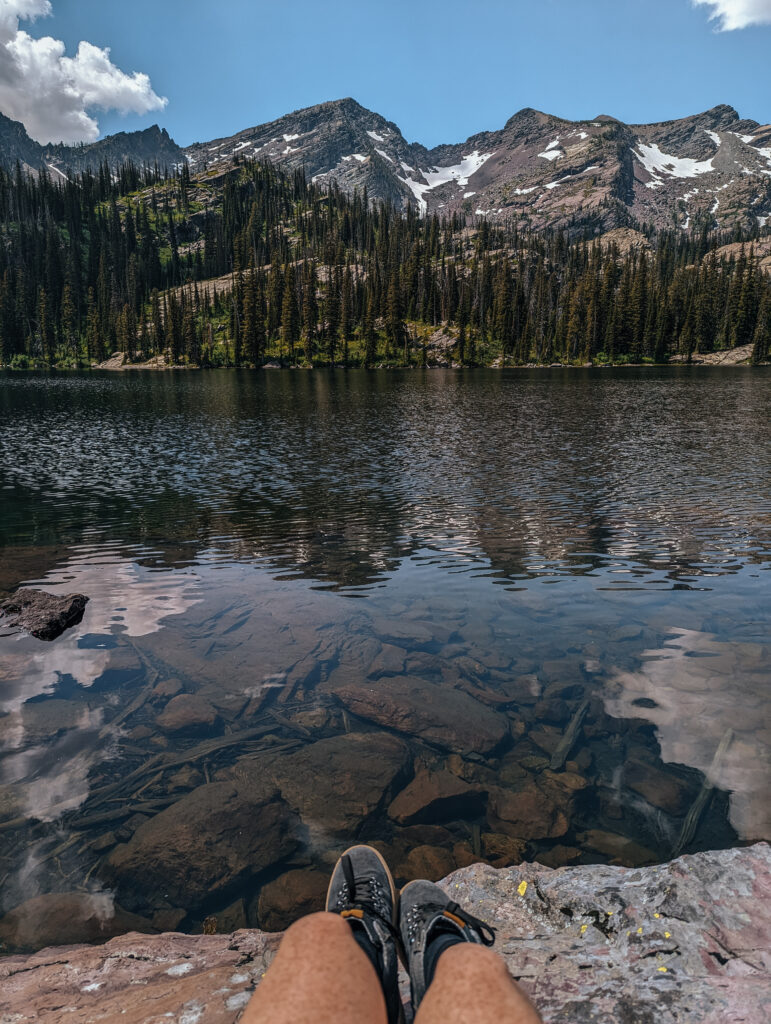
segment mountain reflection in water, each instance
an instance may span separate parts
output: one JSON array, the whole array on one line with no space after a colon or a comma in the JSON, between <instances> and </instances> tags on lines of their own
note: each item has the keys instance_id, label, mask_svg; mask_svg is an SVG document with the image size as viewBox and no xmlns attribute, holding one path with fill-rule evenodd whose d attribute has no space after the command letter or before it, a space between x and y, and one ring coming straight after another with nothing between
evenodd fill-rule
<instances>
[{"instance_id":1,"label":"mountain reflection in water","mask_svg":"<svg viewBox=\"0 0 771 1024\"><path fill-rule=\"evenodd\" d=\"M0 913L51 892L108 893L158 927L201 928L204 919L277 927L303 908L342 845L355 837L379 842L401 878L446 872L471 860L642 863L672 856L705 781L715 787L686 850L769 838L768 573L771 544L771 458L767 437L771 376L766 370L680 370L577 373L377 373L0 376L0 592L24 582L91 597L83 622L51 645L0 628ZM176 898L164 857L136 873L131 852L171 846L180 835L173 808L227 782L238 794L263 792L276 843L204 885L183 877ZM225 830L207 837L225 860L235 857ZM0 943L22 941L0 919ZM708 775L728 729L728 749Z\"/></svg>"}]
</instances>

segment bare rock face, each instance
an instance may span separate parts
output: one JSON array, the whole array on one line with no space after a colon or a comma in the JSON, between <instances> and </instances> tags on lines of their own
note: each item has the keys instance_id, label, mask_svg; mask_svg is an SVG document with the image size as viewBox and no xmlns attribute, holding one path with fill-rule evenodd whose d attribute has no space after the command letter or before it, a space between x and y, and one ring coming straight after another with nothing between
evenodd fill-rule
<instances>
[{"instance_id":1,"label":"bare rock face","mask_svg":"<svg viewBox=\"0 0 771 1024\"><path fill-rule=\"evenodd\" d=\"M500 130L479 132L464 142L427 149L418 143L408 143L397 126L349 98L296 111L269 124L247 129L234 136L188 147L184 152L195 174L213 166L223 175L243 158L267 159L291 170L302 169L319 184L335 183L347 193L366 188L369 196L428 213L501 222L526 215L531 229L554 228L577 232L587 228L611 234L607 244L638 248L646 241L614 233L625 229L631 218L666 228L675 217L682 228L697 230L697 218L706 217L722 229L739 224L751 229L771 216L771 196L767 184L770 166L771 126L743 119L733 108L723 105L679 120L645 125L628 125L606 115L574 122L528 108L515 113ZM428 342L440 363L445 342L440 334Z\"/></svg>"},{"instance_id":2,"label":"bare rock face","mask_svg":"<svg viewBox=\"0 0 771 1024\"><path fill-rule=\"evenodd\" d=\"M68 629L77 624L82 620L89 598L79 594L60 596L33 589L22 589L0 606L0 622L23 629L38 639L52 642Z\"/></svg>"},{"instance_id":3,"label":"bare rock face","mask_svg":"<svg viewBox=\"0 0 771 1024\"><path fill-rule=\"evenodd\" d=\"M138 827L129 842L113 849L102 871L104 880L115 887L119 899L133 909L141 908L145 899L150 907L160 900L168 900L170 905L190 909L278 862L294 849L289 811L274 789L227 782L215 782L198 788Z\"/></svg>"},{"instance_id":4,"label":"bare rock face","mask_svg":"<svg viewBox=\"0 0 771 1024\"><path fill-rule=\"evenodd\" d=\"M153 1024L163 1021L235 1024L274 955L281 937L254 931L240 931L231 936L215 935L191 936L172 934L151 937L132 933L99 947L77 946L45 950L29 958L17 957L0 960L0 1021L12 1020L16 1024L61 1024L63 1006L68 1008L67 1018L95 1024Z\"/></svg>"},{"instance_id":5,"label":"bare rock face","mask_svg":"<svg viewBox=\"0 0 771 1024\"><path fill-rule=\"evenodd\" d=\"M739 1024L767 1024L771 985L771 848L763 843L749 848L687 856L668 864L641 869L589 865L553 871L534 863L501 870L478 864L453 873L441 883L454 900L497 927L497 950L540 1010L546 1024ZM241 930L231 936L128 935L99 946L72 946L0 959L0 1020L21 1024L61 1024L63 1007L67 1007L67 1018L97 1024L154 1024L162 1019L235 1024L275 954L281 936Z\"/></svg>"}]
</instances>

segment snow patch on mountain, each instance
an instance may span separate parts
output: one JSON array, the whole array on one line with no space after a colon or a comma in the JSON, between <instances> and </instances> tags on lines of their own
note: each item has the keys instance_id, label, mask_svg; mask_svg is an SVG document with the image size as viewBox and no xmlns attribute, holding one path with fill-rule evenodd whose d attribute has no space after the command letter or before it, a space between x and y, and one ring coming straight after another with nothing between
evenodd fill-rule
<instances>
[{"instance_id":1,"label":"snow patch on mountain","mask_svg":"<svg viewBox=\"0 0 771 1024\"><path fill-rule=\"evenodd\" d=\"M547 184L545 186L546 189L551 190L563 184L571 179L573 175L567 175L567 176Z\"/></svg>"},{"instance_id":2,"label":"snow patch on mountain","mask_svg":"<svg viewBox=\"0 0 771 1024\"><path fill-rule=\"evenodd\" d=\"M447 167L435 167L430 170L421 172L428 183L430 189L436 188L450 181L454 181L461 186L468 185L468 178L478 171L494 153L481 154L476 150L467 156L463 156L459 164Z\"/></svg>"},{"instance_id":3,"label":"snow patch on mountain","mask_svg":"<svg viewBox=\"0 0 771 1024\"><path fill-rule=\"evenodd\" d=\"M418 201L420 217L426 216L427 208L427 202L423 197L425 192L431 187L424 183L416 182L408 173L407 177L397 179L407 186ZM402 162L402 166L406 171L411 172L410 168Z\"/></svg>"},{"instance_id":4,"label":"snow patch on mountain","mask_svg":"<svg viewBox=\"0 0 771 1024\"><path fill-rule=\"evenodd\" d=\"M386 141L385 137L380 134L376 131L368 130L366 134L374 141L382 143Z\"/></svg>"},{"instance_id":5,"label":"snow patch on mountain","mask_svg":"<svg viewBox=\"0 0 771 1024\"><path fill-rule=\"evenodd\" d=\"M654 180L646 184L650 188L656 188L663 184L661 174L672 178L693 178L703 174L714 172L713 158L703 161L699 161L689 158L682 158L663 153L657 144L646 144L638 141L638 150L633 149L632 153Z\"/></svg>"},{"instance_id":6,"label":"snow patch on mountain","mask_svg":"<svg viewBox=\"0 0 771 1024\"><path fill-rule=\"evenodd\" d=\"M50 170L54 172L61 177L65 181L69 181L66 175L58 168L50 163L45 164Z\"/></svg>"},{"instance_id":7,"label":"snow patch on mountain","mask_svg":"<svg viewBox=\"0 0 771 1024\"><path fill-rule=\"evenodd\" d=\"M721 145L721 138L716 132L709 130L705 130L705 134L707 134L718 147Z\"/></svg>"},{"instance_id":8,"label":"snow patch on mountain","mask_svg":"<svg viewBox=\"0 0 771 1024\"><path fill-rule=\"evenodd\" d=\"M425 193L452 181L461 186L468 186L468 179L481 168L494 153L481 154L476 149L474 152L461 158L461 163L447 167L434 167L429 170L423 170L416 168L412 168L402 160L400 164L407 177L398 179L411 190L418 200L421 217L427 212L427 202L424 198ZM412 176L414 170L425 178L425 182L416 181Z\"/></svg>"},{"instance_id":9,"label":"snow patch on mountain","mask_svg":"<svg viewBox=\"0 0 771 1024\"><path fill-rule=\"evenodd\" d=\"M560 137L557 137L546 147L544 151L538 154L538 157L551 161L554 161L563 158L565 154L560 150Z\"/></svg>"}]
</instances>

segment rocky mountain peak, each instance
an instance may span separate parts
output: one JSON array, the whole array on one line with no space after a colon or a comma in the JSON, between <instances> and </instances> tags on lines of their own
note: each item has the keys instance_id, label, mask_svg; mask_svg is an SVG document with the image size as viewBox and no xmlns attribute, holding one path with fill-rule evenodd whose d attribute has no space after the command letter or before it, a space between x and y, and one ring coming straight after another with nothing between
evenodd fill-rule
<instances>
[{"instance_id":1,"label":"rocky mountain peak","mask_svg":"<svg viewBox=\"0 0 771 1024\"><path fill-rule=\"evenodd\" d=\"M18 123L0 115L0 162L12 168L18 160L33 171L44 165L63 174L107 161L112 167L126 161L172 167L188 161L193 174L229 169L244 159L269 160L292 170L302 168L315 182L336 182L344 191L367 188L368 197L425 213L517 221L530 228L604 232L620 227L679 223L685 230L697 225L763 227L771 224L771 128L742 118L732 106L723 103L696 115L658 123L628 125L605 113L590 120L570 121L527 106L513 115L500 130L478 132L463 142L430 147L407 142L397 125L348 96L301 109L230 136L180 149L158 124L143 131L113 135L86 147L38 146Z\"/></svg>"},{"instance_id":2,"label":"rocky mountain peak","mask_svg":"<svg viewBox=\"0 0 771 1024\"><path fill-rule=\"evenodd\" d=\"M699 118L704 120L711 119L712 123L715 128L728 128L742 119L734 107L726 104L720 104L703 113Z\"/></svg>"}]
</instances>

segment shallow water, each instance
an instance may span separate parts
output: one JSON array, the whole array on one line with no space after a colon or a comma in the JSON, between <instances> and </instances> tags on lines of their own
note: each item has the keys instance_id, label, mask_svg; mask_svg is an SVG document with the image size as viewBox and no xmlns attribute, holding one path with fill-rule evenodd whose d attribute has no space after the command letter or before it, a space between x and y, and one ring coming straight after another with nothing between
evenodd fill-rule
<instances>
[{"instance_id":1,"label":"shallow water","mask_svg":"<svg viewBox=\"0 0 771 1024\"><path fill-rule=\"evenodd\" d=\"M174 911L182 929L243 923L278 926L309 905L329 863L352 838L380 841L401 878L445 872L470 860L643 863L686 851L771 837L769 816L771 479L771 374L767 369L675 368L579 371L323 372L0 376L0 593L23 582L91 597L83 622L51 645L0 628L0 911L44 893L117 891L119 902L146 917ZM115 867L116 855L170 805L211 782L235 781L252 793L269 780L284 839L266 859L204 883L182 878L171 897L168 863L149 864L146 876ZM202 697L212 716L178 733L163 719L164 709L177 690ZM469 792L439 798L427 770L469 784ZM684 834L684 824L704 785L713 787L703 811ZM399 765L375 753L392 736ZM558 746L575 719L575 738L566 753ZM408 786L409 815L402 804L389 802ZM230 839L214 830L226 860Z\"/></svg>"}]
</instances>

